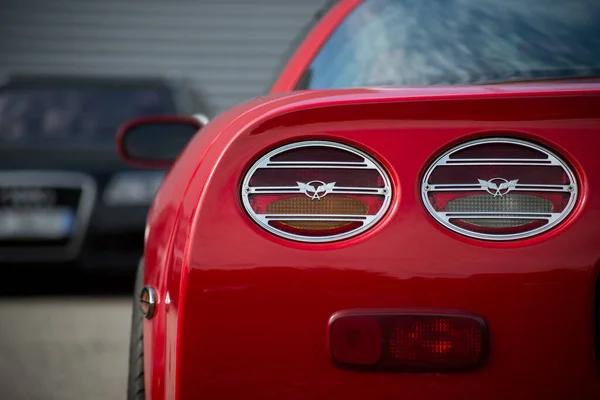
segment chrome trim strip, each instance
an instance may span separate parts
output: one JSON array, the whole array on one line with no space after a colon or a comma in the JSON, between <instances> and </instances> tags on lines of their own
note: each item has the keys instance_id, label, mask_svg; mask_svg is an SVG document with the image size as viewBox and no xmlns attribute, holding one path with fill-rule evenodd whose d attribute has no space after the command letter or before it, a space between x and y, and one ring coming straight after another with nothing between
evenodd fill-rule
<instances>
[{"instance_id":1,"label":"chrome trim strip","mask_svg":"<svg viewBox=\"0 0 600 400\"><path fill-rule=\"evenodd\" d=\"M475 212L471 213L461 212L462 213L454 212L438 212L439 216L447 222L451 219L523 219L546 220L550 222L557 220L563 214L559 213L491 213Z\"/></svg>"},{"instance_id":2,"label":"chrome trim strip","mask_svg":"<svg viewBox=\"0 0 600 400\"><path fill-rule=\"evenodd\" d=\"M260 161L256 168L326 168L333 168L372 169L379 170L379 168L374 160L368 159L363 154L353 153L364 158L364 162L343 162L321 161L271 161L270 158L285 151L293 149L295 147L289 147L284 150L278 151L266 158L260 160ZM315 144L305 146L300 147L316 146L320 146ZM316 143L319 141L313 141L310 143ZM343 150L352 151L353 150L348 150L344 148Z\"/></svg>"},{"instance_id":3,"label":"chrome trim strip","mask_svg":"<svg viewBox=\"0 0 600 400\"><path fill-rule=\"evenodd\" d=\"M285 194L302 193L302 190L297 186L264 186L260 187L247 187L247 194ZM354 194L358 195L363 194L379 194L383 195L387 192L385 188L351 187L336 187L329 193L346 194Z\"/></svg>"},{"instance_id":4,"label":"chrome trim strip","mask_svg":"<svg viewBox=\"0 0 600 400\"><path fill-rule=\"evenodd\" d=\"M421 181L421 199L427 211L441 224L450 230L468 237L485 240L502 241L525 239L546 232L560 223L568 216L575 206L578 196L578 185L575 175L567 165L561 159L548 149L533 143L517 139L496 137L471 141L447 150L428 167ZM496 165L546 166L560 166L567 175L570 183L565 185L517 184L511 193L532 191L545 192L565 192L570 193L569 200L564 210L560 213L527 213L475 212L470 213L440 212L435 210L428 197L430 191L486 191L476 183L470 184L434 184L428 183L431 175L438 166L445 166L449 167L465 165L473 166L478 165ZM481 219L479 218L516 219L535 219L548 221L545 225L527 232L501 235L477 233L457 226L451 223L449 219ZM508 143L527 147L543 153L548 157L545 159L455 159L451 159L452 154L469 147L481 145L491 143Z\"/></svg>"},{"instance_id":5,"label":"chrome trim strip","mask_svg":"<svg viewBox=\"0 0 600 400\"><path fill-rule=\"evenodd\" d=\"M371 167L373 166L366 162L345 162L339 161L341 162L323 161L268 161L265 165L270 167L280 165L320 165L318 166L327 165L339 165L348 166L361 167L366 166Z\"/></svg>"},{"instance_id":6,"label":"chrome trim strip","mask_svg":"<svg viewBox=\"0 0 600 400\"><path fill-rule=\"evenodd\" d=\"M329 169L377 169L370 166L364 164L358 165L343 165L321 164L311 164L305 163L307 164L268 164L260 168L270 168L293 169L306 169L310 168Z\"/></svg>"},{"instance_id":7,"label":"chrome trim strip","mask_svg":"<svg viewBox=\"0 0 600 400\"><path fill-rule=\"evenodd\" d=\"M375 219L375 215L355 215L347 214L349 215L339 214L256 214L259 218L267 220L285 220L308 221L333 220L344 220L353 221L358 220L363 221L367 221Z\"/></svg>"},{"instance_id":8,"label":"chrome trim strip","mask_svg":"<svg viewBox=\"0 0 600 400\"><path fill-rule=\"evenodd\" d=\"M466 158L462 159L449 159L443 160L440 166L457 165L488 165L491 163L502 165L521 165L536 166L561 165L555 161L557 160L549 159L517 159L491 158L487 159L481 158Z\"/></svg>"},{"instance_id":9,"label":"chrome trim strip","mask_svg":"<svg viewBox=\"0 0 600 400\"><path fill-rule=\"evenodd\" d=\"M515 193L516 191L551 192L569 192L573 189L571 185L553 185L531 184L516 184L511 193ZM479 191L486 192L486 190L482 188L480 184L429 184L423 189L426 191Z\"/></svg>"},{"instance_id":10,"label":"chrome trim strip","mask_svg":"<svg viewBox=\"0 0 600 400\"><path fill-rule=\"evenodd\" d=\"M47 188L81 189L81 197L76 210L75 223L71 239L64 248L50 249L43 247L10 248L0 251L0 260L4 262L64 261L69 261L73 259L79 254L96 199L97 187L95 180L89 175L77 172L53 171L22 170L20 171L0 172L0 187L5 186L36 187Z\"/></svg>"},{"instance_id":11,"label":"chrome trim strip","mask_svg":"<svg viewBox=\"0 0 600 400\"><path fill-rule=\"evenodd\" d=\"M196 113L198 114L194 114L191 116L199 121L199 122L205 126L210 122L210 120L206 115L201 113Z\"/></svg>"},{"instance_id":12,"label":"chrome trim strip","mask_svg":"<svg viewBox=\"0 0 600 400\"><path fill-rule=\"evenodd\" d=\"M275 149L259 158L246 173L243 180L241 190L242 202L247 213L262 228L273 234L286 239L310 243L321 243L337 241L355 236L369 229L385 215L391 203L392 195L392 188L390 178L383 168L370 156L355 148L338 143L325 141L306 141L289 144ZM313 214L255 214L248 199L251 194L286 194L303 193L299 186L250 186L250 179L258 169L272 169L274 168L315 168L324 169L328 168L361 170L372 169L377 170L384 182L384 187L334 187L329 194L374 194L383 196L383 204L378 213L374 215ZM360 228L341 234L323 237L309 237L289 233L276 229L269 225L269 221L321 221L324 220L363 222ZM303 147L329 147L347 151L363 158L364 162L321 162L317 161L303 162L276 162L270 161L271 157L292 149L302 148Z\"/></svg>"}]
</instances>

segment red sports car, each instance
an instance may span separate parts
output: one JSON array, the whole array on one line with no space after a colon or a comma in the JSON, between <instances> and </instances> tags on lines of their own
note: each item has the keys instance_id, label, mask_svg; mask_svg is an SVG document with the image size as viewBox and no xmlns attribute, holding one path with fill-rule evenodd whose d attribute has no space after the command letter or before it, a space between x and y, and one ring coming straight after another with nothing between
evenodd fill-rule
<instances>
[{"instance_id":1,"label":"red sports car","mask_svg":"<svg viewBox=\"0 0 600 400\"><path fill-rule=\"evenodd\" d=\"M303 33L266 97L253 99L222 113L204 127L194 118L170 116L134 120L122 128L118 144L125 159L148 167L172 165L155 199L147 219L145 255L139 269L131 342L129 399L553 399L600 399L600 155L600 2L537 0L343 0L330 3Z\"/></svg>"}]
</instances>

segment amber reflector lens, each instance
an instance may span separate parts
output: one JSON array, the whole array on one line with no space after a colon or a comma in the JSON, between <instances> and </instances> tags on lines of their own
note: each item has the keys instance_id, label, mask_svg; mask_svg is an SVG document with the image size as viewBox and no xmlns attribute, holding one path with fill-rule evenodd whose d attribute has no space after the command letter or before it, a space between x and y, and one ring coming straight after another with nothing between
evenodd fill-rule
<instances>
[{"instance_id":1,"label":"amber reflector lens","mask_svg":"<svg viewBox=\"0 0 600 400\"><path fill-rule=\"evenodd\" d=\"M448 151L438 158L427 170L422 180L422 198L429 213L443 225L456 232L479 239L498 240L510 240L526 238L547 231L565 219L574 207L577 199L577 183L573 173L564 161L548 150L538 145L520 140L504 138L491 138L466 143Z\"/></svg>"},{"instance_id":2,"label":"amber reflector lens","mask_svg":"<svg viewBox=\"0 0 600 400\"><path fill-rule=\"evenodd\" d=\"M310 141L291 144L270 152L258 160L250 169L244 179L242 187L242 200L247 212L258 224L272 233L286 238L309 242L324 242L347 238L366 230L377 222L383 215L390 203L391 197L391 185L389 179L381 167L368 155L356 149L338 143Z\"/></svg>"},{"instance_id":3,"label":"amber reflector lens","mask_svg":"<svg viewBox=\"0 0 600 400\"><path fill-rule=\"evenodd\" d=\"M476 368L481 365L485 358L486 346L486 327L482 319L470 316L419 314L395 314L343 316L330 322L330 348L332 357L335 363L343 367L363 369L410 371L429 371L468 370Z\"/></svg>"},{"instance_id":4,"label":"amber reflector lens","mask_svg":"<svg viewBox=\"0 0 600 400\"><path fill-rule=\"evenodd\" d=\"M365 215L370 211L367 203L358 199L344 196L332 196L324 197L317 202L304 195L286 199L276 200L270 203L266 208L267 213L278 214L333 214L356 215Z\"/></svg>"},{"instance_id":5,"label":"amber reflector lens","mask_svg":"<svg viewBox=\"0 0 600 400\"><path fill-rule=\"evenodd\" d=\"M141 302L140 300L142 314L147 314L149 310L150 296L148 290L143 290L141 296Z\"/></svg>"}]
</instances>

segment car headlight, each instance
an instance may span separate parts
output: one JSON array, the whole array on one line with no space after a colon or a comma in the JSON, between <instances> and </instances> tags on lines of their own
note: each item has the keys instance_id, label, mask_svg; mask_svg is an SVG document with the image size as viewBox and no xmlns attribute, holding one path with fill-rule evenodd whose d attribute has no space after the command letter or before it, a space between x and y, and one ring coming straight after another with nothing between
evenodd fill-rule
<instances>
[{"instance_id":1,"label":"car headlight","mask_svg":"<svg viewBox=\"0 0 600 400\"><path fill-rule=\"evenodd\" d=\"M160 186L165 175L165 172L136 171L132 172L123 172L114 175L104 192L104 203L110 206L142 206L151 204L157 191Z\"/></svg>"}]
</instances>

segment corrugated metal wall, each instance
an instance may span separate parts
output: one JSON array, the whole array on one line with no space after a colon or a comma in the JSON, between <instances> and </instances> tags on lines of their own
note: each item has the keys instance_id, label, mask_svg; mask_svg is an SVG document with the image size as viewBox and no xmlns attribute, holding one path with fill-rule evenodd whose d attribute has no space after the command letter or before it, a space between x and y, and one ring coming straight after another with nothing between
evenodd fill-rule
<instances>
[{"instance_id":1,"label":"corrugated metal wall","mask_svg":"<svg viewBox=\"0 0 600 400\"><path fill-rule=\"evenodd\" d=\"M0 0L0 73L36 73L128 75L154 76L159 74L192 78L195 86L209 102L213 114L249 98L262 94L283 51L298 31L323 4L324 0L71 0Z\"/></svg>"}]
</instances>

